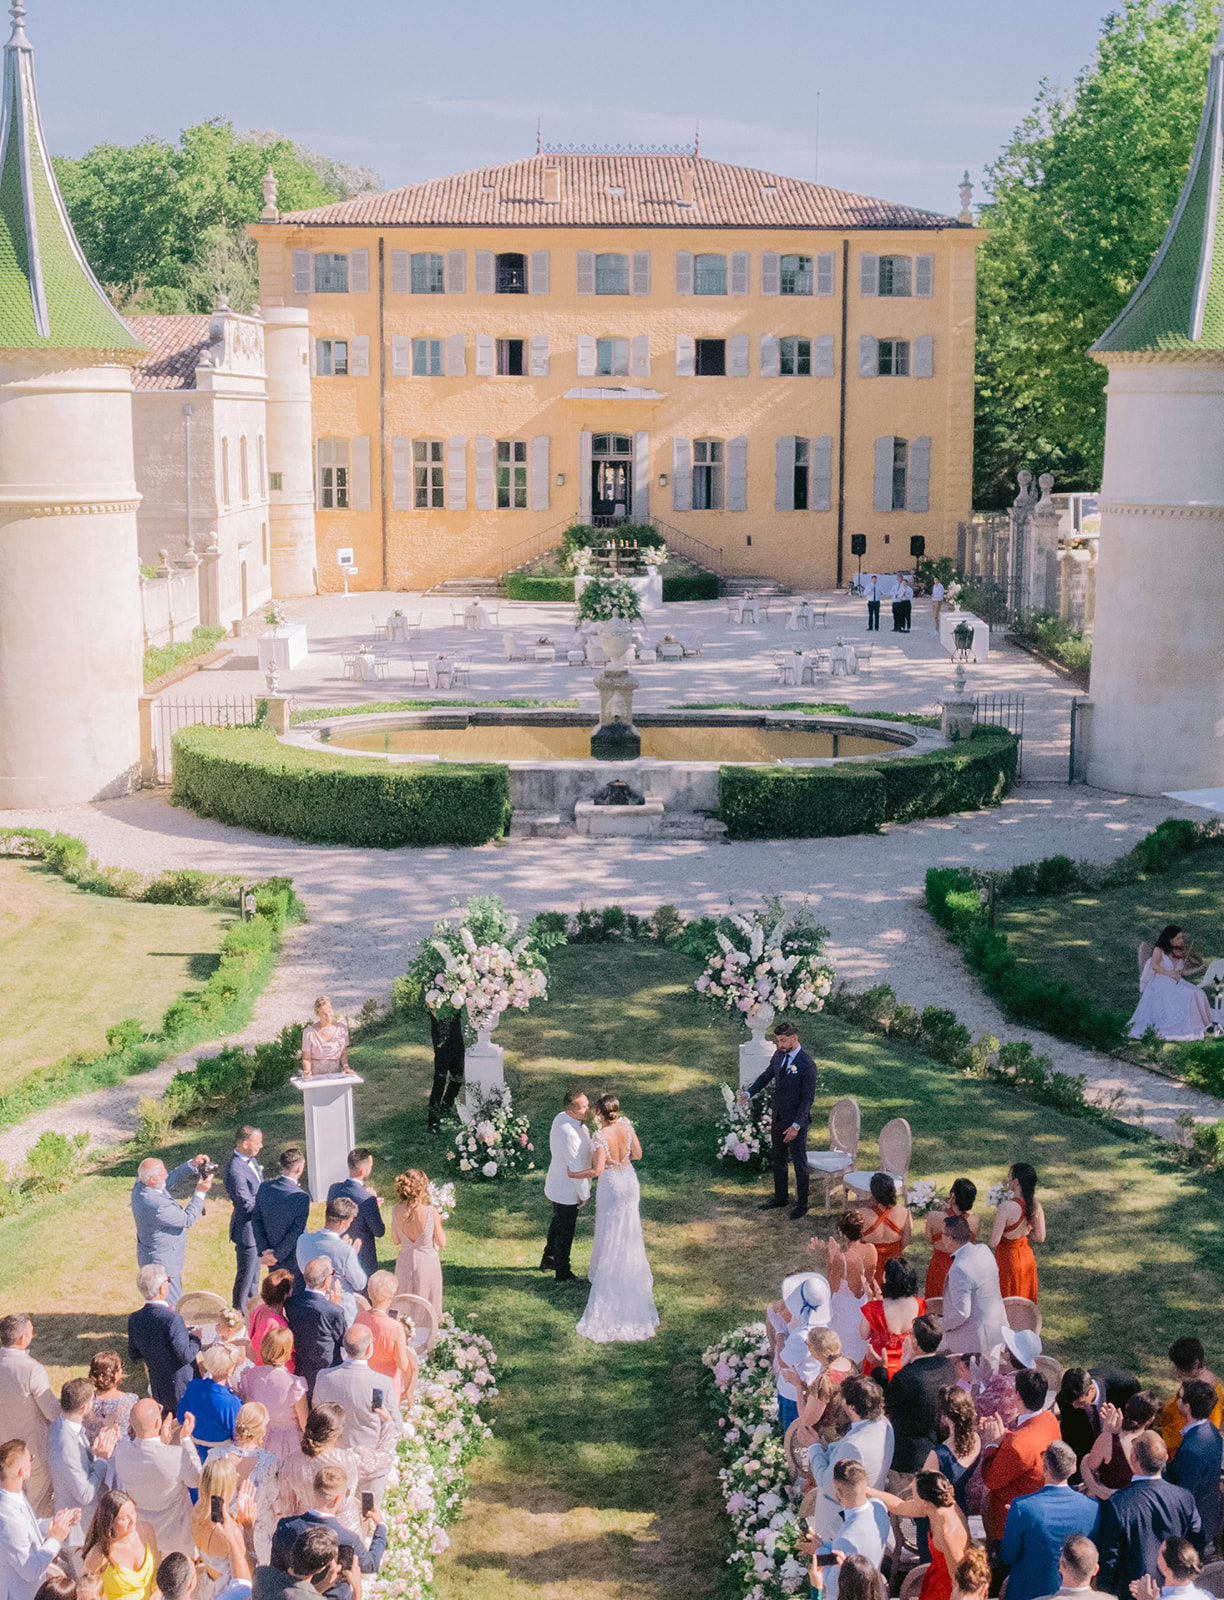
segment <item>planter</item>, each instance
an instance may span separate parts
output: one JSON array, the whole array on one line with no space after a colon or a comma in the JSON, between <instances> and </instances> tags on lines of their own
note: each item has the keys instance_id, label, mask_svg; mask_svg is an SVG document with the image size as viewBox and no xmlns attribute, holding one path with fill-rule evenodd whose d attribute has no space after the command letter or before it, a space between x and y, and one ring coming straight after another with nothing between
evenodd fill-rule
<instances>
[{"instance_id":1,"label":"planter","mask_svg":"<svg viewBox=\"0 0 1224 1600\"><path fill-rule=\"evenodd\" d=\"M746 1087L758 1077L768 1065L775 1048L765 1036L775 1019L775 1008L768 1003L760 1002L744 1015L751 1032L751 1040L739 1046L739 1075L741 1087Z\"/></svg>"},{"instance_id":2,"label":"planter","mask_svg":"<svg viewBox=\"0 0 1224 1600\"><path fill-rule=\"evenodd\" d=\"M624 663L633 648L633 625L628 619L618 618L611 621L600 624L600 643L606 657L608 668L615 671L625 670Z\"/></svg>"}]
</instances>

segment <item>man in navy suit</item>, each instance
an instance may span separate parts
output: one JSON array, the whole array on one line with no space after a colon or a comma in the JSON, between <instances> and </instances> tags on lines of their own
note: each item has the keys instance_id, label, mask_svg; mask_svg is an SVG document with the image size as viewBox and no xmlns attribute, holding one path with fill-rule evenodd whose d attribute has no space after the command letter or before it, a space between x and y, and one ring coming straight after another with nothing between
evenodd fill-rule
<instances>
[{"instance_id":1,"label":"man in navy suit","mask_svg":"<svg viewBox=\"0 0 1224 1600\"><path fill-rule=\"evenodd\" d=\"M1015 1497L1008 1508L999 1557L1010 1570L1007 1595L1018 1600L1032 1600L1052 1594L1060 1587L1059 1561L1065 1541L1075 1533L1095 1541L1100 1517L1100 1503L1068 1487L1068 1481L1077 1465L1074 1449L1059 1438L1047 1446L1042 1457L1044 1486L1035 1492Z\"/></svg>"},{"instance_id":2,"label":"man in navy suit","mask_svg":"<svg viewBox=\"0 0 1224 1600\"><path fill-rule=\"evenodd\" d=\"M380 1209L379 1196L368 1186L373 1164L372 1152L366 1147L356 1147L347 1156L348 1178L330 1185L326 1199L329 1203L338 1198L351 1199L357 1204L358 1212L347 1232L347 1239L357 1251L359 1261L368 1278L378 1270L376 1241L385 1235L385 1224Z\"/></svg>"},{"instance_id":3,"label":"man in navy suit","mask_svg":"<svg viewBox=\"0 0 1224 1600\"><path fill-rule=\"evenodd\" d=\"M188 1332L184 1320L167 1302L169 1282L165 1268L156 1263L141 1268L137 1275L137 1286L146 1303L142 1309L131 1314L128 1320L129 1360L143 1362L148 1372L150 1393L166 1414L174 1414L185 1390L195 1373L194 1361L200 1347L199 1340Z\"/></svg>"},{"instance_id":4,"label":"man in navy suit","mask_svg":"<svg viewBox=\"0 0 1224 1600\"><path fill-rule=\"evenodd\" d=\"M234 1151L225 1169L224 1186L232 1205L228 1237L235 1247L236 1267L232 1303L237 1310L244 1311L248 1301L258 1290L260 1260L252 1224L257 1193L262 1181L262 1169L257 1160L263 1144L262 1131L245 1124L238 1132Z\"/></svg>"},{"instance_id":5,"label":"man in navy suit","mask_svg":"<svg viewBox=\"0 0 1224 1600\"><path fill-rule=\"evenodd\" d=\"M1195 1500L1201 1523L1200 1554L1204 1554L1217 1539L1220 1529L1221 1498L1220 1493L1221 1466L1224 1455L1224 1439L1209 1419L1216 1404L1215 1386L1202 1380L1189 1380L1182 1383L1177 1394L1178 1408L1184 1420L1181 1444L1164 1472L1167 1481L1189 1492Z\"/></svg>"},{"instance_id":6,"label":"man in navy suit","mask_svg":"<svg viewBox=\"0 0 1224 1600\"><path fill-rule=\"evenodd\" d=\"M346 1326L343 1308L333 1296L333 1264L327 1257L317 1257L306 1264L303 1274L304 1288L290 1296L284 1306L284 1314L294 1338L294 1354L296 1375L305 1379L309 1398L313 1397L314 1380L319 1372L341 1363Z\"/></svg>"},{"instance_id":7,"label":"man in navy suit","mask_svg":"<svg viewBox=\"0 0 1224 1600\"><path fill-rule=\"evenodd\" d=\"M788 1203L788 1162L794 1165L796 1184L796 1203L789 1213L796 1220L808 1212L809 1182L806 1141L817 1077L815 1064L800 1046L797 1032L791 1024L781 1022L774 1028L777 1048L766 1070L741 1095L744 1105L770 1083L774 1085L771 1131L775 1193L773 1199L760 1206L764 1210L786 1207Z\"/></svg>"},{"instance_id":8,"label":"man in navy suit","mask_svg":"<svg viewBox=\"0 0 1224 1600\"><path fill-rule=\"evenodd\" d=\"M1132 1446L1132 1483L1116 1492L1102 1507L1099 1542L1100 1558L1099 1589L1127 1600L1131 1584L1143 1576L1158 1576L1157 1558L1163 1540L1173 1537L1187 1538L1198 1548L1202 1546L1201 1522L1194 1498L1188 1491L1164 1480L1161 1474L1169 1458L1160 1435L1146 1430L1135 1436Z\"/></svg>"},{"instance_id":9,"label":"man in navy suit","mask_svg":"<svg viewBox=\"0 0 1224 1600\"><path fill-rule=\"evenodd\" d=\"M253 1235L261 1263L268 1268L283 1267L294 1273L296 1287L300 1290L303 1280L296 1261L297 1240L306 1229L310 1206L309 1196L300 1186L300 1179L305 1167L305 1158L298 1148L290 1147L282 1151L279 1160L280 1173L276 1179L262 1182L257 1192L252 1220Z\"/></svg>"}]
</instances>

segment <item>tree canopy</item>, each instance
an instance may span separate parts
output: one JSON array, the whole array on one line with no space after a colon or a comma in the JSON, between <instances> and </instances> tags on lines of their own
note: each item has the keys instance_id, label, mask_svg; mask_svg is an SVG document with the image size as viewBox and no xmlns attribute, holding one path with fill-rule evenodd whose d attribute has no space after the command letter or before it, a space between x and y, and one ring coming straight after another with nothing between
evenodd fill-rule
<instances>
[{"instance_id":1,"label":"tree canopy","mask_svg":"<svg viewBox=\"0 0 1224 1600\"><path fill-rule=\"evenodd\" d=\"M1105 369L1086 352L1123 307L1158 250L1189 166L1205 96L1208 56L1219 23L1214 0L1125 0L1105 19L1095 59L1066 92L1043 80L1035 106L987 174L988 201L980 217L989 234L978 256L975 507L1001 507L1013 498L1016 470L1052 471L1060 489L1098 488L1103 467Z\"/></svg>"}]
</instances>

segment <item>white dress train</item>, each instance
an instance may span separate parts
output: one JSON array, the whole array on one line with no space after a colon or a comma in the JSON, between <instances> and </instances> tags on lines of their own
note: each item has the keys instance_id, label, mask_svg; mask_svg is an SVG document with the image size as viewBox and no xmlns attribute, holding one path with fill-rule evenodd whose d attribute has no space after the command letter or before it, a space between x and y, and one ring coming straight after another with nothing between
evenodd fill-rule
<instances>
[{"instance_id":1,"label":"white dress train","mask_svg":"<svg viewBox=\"0 0 1224 1600\"><path fill-rule=\"evenodd\" d=\"M612 1160L602 1133L593 1136L591 1143L605 1150L606 1163L597 1184L594 1238L589 1273L592 1288L576 1333L596 1343L639 1342L654 1337L659 1320L653 1297L653 1280L645 1250L640 1217L640 1185L630 1158L616 1165ZM626 1119L621 1119L632 1136L632 1129Z\"/></svg>"},{"instance_id":2,"label":"white dress train","mask_svg":"<svg viewBox=\"0 0 1224 1600\"><path fill-rule=\"evenodd\" d=\"M1141 1000L1128 1026L1129 1037L1140 1038L1149 1026L1165 1041L1193 1041L1202 1039L1212 1020L1207 997L1203 990L1181 976L1185 963L1180 960L1169 960L1158 949L1149 960L1141 977Z\"/></svg>"}]
</instances>

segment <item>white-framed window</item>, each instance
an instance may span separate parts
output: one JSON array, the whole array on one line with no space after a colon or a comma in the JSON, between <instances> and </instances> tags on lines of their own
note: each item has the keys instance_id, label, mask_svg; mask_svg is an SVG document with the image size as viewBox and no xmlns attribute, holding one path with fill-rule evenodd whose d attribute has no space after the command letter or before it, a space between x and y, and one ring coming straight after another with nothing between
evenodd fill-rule
<instances>
[{"instance_id":1,"label":"white-framed window","mask_svg":"<svg viewBox=\"0 0 1224 1600\"><path fill-rule=\"evenodd\" d=\"M595 255L595 291L597 295L628 295L630 291L629 256L622 254L609 253Z\"/></svg>"},{"instance_id":2,"label":"white-framed window","mask_svg":"<svg viewBox=\"0 0 1224 1600\"><path fill-rule=\"evenodd\" d=\"M320 438L317 443L317 503L320 510L346 510L351 508L349 441L337 438Z\"/></svg>"},{"instance_id":3,"label":"white-framed window","mask_svg":"<svg viewBox=\"0 0 1224 1600\"><path fill-rule=\"evenodd\" d=\"M250 497L249 457L247 436L241 436L239 444L239 473L240 495L243 503L249 502Z\"/></svg>"},{"instance_id":4,"label":"white-framed window","mask_svg":"<svg viewBox=\"0 0 1224 1600\"><path fill-rule=\"evenodd\" d=\"M694 269L693 292L697 295L720 295L724 296L728 293L727 282L727 259L725 255L717 254L699 254L694 257Z\"/></svg>"},{"instance_id":5,"label":"white-framed window","mask_svg":"<svg viewBox=\"0 0 1224 1600\"><path fill-rule=\"evenodd\" d=\"M628 376L630 372L630 341L626 338L601 338L596 341L596 376Z\"/></svg>"},{"instance_id":6,"label":"white-framed window","mask_svg":"<svg viewBox=\"0 0 1224 1600\"><path fill-rule=\"evenodd\" d=\"M695 342L694 371L696 376L726 376L727 371L726 348L727 342L723 339L696 338Z\"/></svg>"},{"instance_id":7,"label":"white-framed window","mask_svg":"<svg viewBox=\"0 0 1224 1600\"><path fill-rule=\"evenodd\" d=\"M878 341L878 363L877 372L879 376L910 376L910 340L883 338Z\"/></svg>"},{"instance_id":8,"label":"white-framed window","mask_svg":"<svg viewBox=\"0 0 1224 1600\"><path fill-rule=\"evenodd\" d=\"M891 255L881 255L879 260L878 295L882 297L911 297L913 292L912 260L909 256Z\"/></svg>"},{"instance_id":9,"label":"white-framed window","mask_svg":"<svg viewBox=\"0 0 1224 1600\"><path fill-rule=\"evenodd\" d=\"M811 376L811 339L797 336L784 336L779 341L779 370L781 376Z\"/></svg>"},{"instance_id":10,"label":"white-framed window","mask_svg":"<svg viewBox=\"0 0 1224 1600\"><path fill-rule=\"evenodd\" d=\"M266 449L264 436L260 434L257 438L257 454L259 493L261 498L266 498L268 490L266 464Z\"/></svg>"},{"instance_id":11,"label":"white-framed window","mask_svg":"<svg viewBox=\"0 0 1224 1600\"><path fill-rule=\"evenodd\" d=\"M785 295L800 295L811 296L814 291L813 257L801 255L782 255L780 262L780 294Z\"/></svg>"},{"instance_id":12,"label":"white-framed window","mask_svg":"<svg viewBox=\"0 0 1224 1600\"><path fill-rule=\"evenodd\" d=\"M721 440L709 439L698 439L693 441L692 495L692 510L719 510L723 508L724 498L724 445Z\"/></svg>"},{"instance_id":13,"label":"white-framed window","mask_svg":"<svg viewBox=\"0 0 1224 1600\"><path fill-rule=\"evenodd\" d=\"M496 504L498 509L526 509L528 501L528 448L526 440L498 440L496 444Z\"/></svg>"},{"instance_id":14,"label":"white-framed window","mask_svg":"<svg viewBox=\"0 0 1224 1600\"><path fill-rule=\"evenodd\" d=\"M416 509L443 509L445 504L445 443L439 439L413 440L413 502Z\"/></svg>"},{"instance_id":15,"label":"white-framed window","mask_svg":"<svg viewBox=\"0 0 1224 1600\"><path fill-rule=\"evenodd\" d=\"M349 372L349 346L347 340L329 339L318 339L317 344L317 358L316 363L318 376L347 376Z\"/></svg>"},{"instance_id":16,"label":"white-framed window","mask_svg":"<svg viewBox=\"0 0 1224 1600\"><path fill-rule=\"evenodd\" d=\"M496 340L496 370L498 375L525 376L528 370L527 363L529 347L529 341L519 338L504 338Z\"/></svg>"},{"instance_id":17,"label":"white-framed window","mask_svg":"<svg viewBox=\"0 0 1224 1600\"><path fill-rule=\"evenodd\" d=\"M807 510L809 501L809 440L796 437L794 441L793 502L794 510Z\"/></svg>"},{"instance_id":18,"label":"white-framed window","mask_svg":"<svg viewBox=\"0 0 1224 1600\"><path fill-rule=\"evenodd\" d=\"M526 255L519 253L501 253L496 256L495 265L495 292L500 294L515 293L528 293L528 272Z\"/></svg>"},{"instance_id":19,"label":"white-framed window","mask_svg":"<svg viewBox=\"0 0 1224 1600\"><path fill-rule=\"evenodd\" d=\"M893 442L891 489L891 510L906 510L909 458L909 445L907 440L899 437L894 437Z\"/></svg>"},{"instance_id":20,"label":"white-framed window","mask_svg":"<svg viewBox=\"0 0 1224 1600\"><path fill-rule=\"evenodd\" d=\"M314 293L347 293L349 289L349 259L346 253L318 252L314 258Z\"/></svg>"},{"instance_id":21,"label":"white-framed window","mask_svg":"<svg viewBox=\"0 0 1224 1600\"><path fill-rule=\"evenodd\" d=\"M228 507L231 501L230 482L229 447L228 438L223 437L221 441L221 460L220 464L221 478L221 498L223 506Z\"/></svg>"},{"instance_id":22,"label":"white-framed window","mask_svg":"<svg viewBox=\"0 0 1224 1600\"><path fill-rule=\"evenodd\" d=\"M434 338L422 337L412 339L412 372L414 376L441 376L444 372L443 349L443 340Z\"/></svg>"},{"instance_id":23,"label":"white-framed window","mask_svg":"<svg viewBox=\"0 0 1224 1600\"><path fill-rule=\"evenodd\" d=\"M445 292L445 263L443 255L439 253L420 252L411 254L410 280L411 292L415 294L440 294Z\"/></svg>"}]
</instances>

